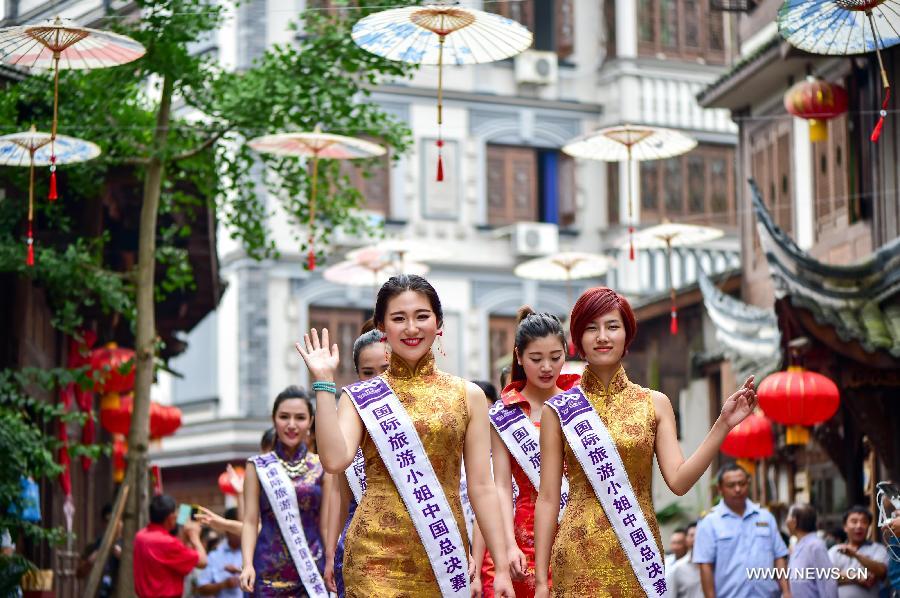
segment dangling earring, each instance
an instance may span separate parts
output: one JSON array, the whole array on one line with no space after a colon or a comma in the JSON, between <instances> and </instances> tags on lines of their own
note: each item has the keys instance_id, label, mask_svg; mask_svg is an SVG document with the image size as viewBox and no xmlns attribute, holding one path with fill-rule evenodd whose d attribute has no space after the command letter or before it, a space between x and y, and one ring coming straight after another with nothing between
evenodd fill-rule
<instances>
[{"instance_id":1,"label":"dangling earring","mask_svg":"<svg viewBox=\"0 0 900 598\"><path fill-rule=\"evenodd\" d=\"M387 342L387 338L386 334L379 339L381 343L384 343L384 350L385 360L389 362L390 360L390 356L389 347Z\"/></svg>"},{"instance_id":2,"label":"dangling earring","mask_svg":"<svg viewBox=\"0 0 900 598\"><path fill-rule=\"evenodd\" d=\"M439 330L437 333L437 337L438 351L442 357L447 357L447 353L444 349L442 339L443 335L443 331Z\"/></svg>"}]
</instances>

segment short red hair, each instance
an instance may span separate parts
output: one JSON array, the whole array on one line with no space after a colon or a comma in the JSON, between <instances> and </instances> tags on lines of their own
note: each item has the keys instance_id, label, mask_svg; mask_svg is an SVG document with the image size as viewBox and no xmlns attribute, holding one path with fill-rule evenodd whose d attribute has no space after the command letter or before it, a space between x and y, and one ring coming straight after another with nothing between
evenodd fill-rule
<instances>
[{"instance_id":1,"label":"short red hair","mask_svg":"<svg viewBox=\"0 0 900 598\"><path fill-rule=\"evenodd\" d=\"M637 325L634 313L626 298L608 287L594 287L585 291L579 298L573 307L570 319L570 332L572 341L580 355L585 355L581 340L587 325L604 314L618 308L622 318L626 336L625 343L625 350L629 347L636 334Z\"/></svg>"}]
</instances>

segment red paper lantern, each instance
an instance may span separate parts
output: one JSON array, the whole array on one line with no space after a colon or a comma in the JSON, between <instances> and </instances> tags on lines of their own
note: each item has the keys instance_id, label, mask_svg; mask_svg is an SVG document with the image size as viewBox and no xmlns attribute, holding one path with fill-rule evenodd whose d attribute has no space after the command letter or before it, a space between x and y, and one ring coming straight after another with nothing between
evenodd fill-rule
<instances>
[{"instance_id":1,"label":"red paper lantern","mask_svg":"<svg viewBox=\"0 0 900 598\"><path fill-rule=\"evenodd\" d=\"M825 376L796 366L790 366L786 371L774 373L763 380L757 391L760 407L771 420L788 426L811 426L828 420L836 413L840 404L839 390L834 382Z\"/></svg>"},{"instance_id":2,"label":"red paper lantern","mask_svg":"<svg viewBox=\"0 0 900 598\"><path fill-rule=\"evenodd\" d=\"M810 128L810 141L815 142L827 140L827 126L825 121L838 116L846 112L848 107L848 95L846 89L840 85L828 82L820 78L809 76L804 80L793 85L784 96L784 106L789 113L795 116L809 120Z\"/></svg>"},{"instance_id":3,"label":"red paper lantern","mask_svg":"<svg viewBox=\"0 0 900 598\"><path fill-rule=\"evenodd\" d=\"M115 393L106 394L101 403L101 423L105 429L115 434L127 435L130 429L133 407L133 395L120 396ZM150 437L156 439L172 435L181 425L181 410L175 407L162 405L156 402L151 402L150 409Z\"/></svg>"},{"instance_id":4,"label":"red paper lantern","mask_svg":"<svg viewBox=\"0 0 900 598\"><path fill-rule=\"evenodd\" d=\"M131 415L131 394L123 397L117 393L108 393L102 397L101 401L100 420L102 427L113 434L127 435L130 429Z\"/></svg>"},{"instance_id":5,"label":"red paper lantern","mask_svg":"<svg viewBox=\"0 0 900 598\"><path fill-rule=\"evenodd\" d=\"M721 451L727 455L740 459L757 459L769 457L774 454L774 446L771 422L763 414L753 413L729 432L721 446Z\"/></svg>"},{"instance_id":6,"label":"red paper lantern","mask_svg":"<svg viewBox=\"0 0 900 598\"><path fill-rule=\"evenodd\" d=\"M218 479L218 485L221 491L225 494L236 496L238 494L231 483L230 477L227 471L221 473ZM244 477L244 468L239 466L234 468L237 475L242 478Z\"/></svg>"},{"instance_id":7,"label":"red paper lantern","mask_svg":"<svg viewBox=\"0 0 900 598\"><path fill-rule=\"evenodd\" d=\"M165 406L155 403L151 403L150 424L150 434L151 438L161 438L174 434L181 425L181 413L180 409L170 406Z\"/></svg>"},{"instance_id":8,"label":"red paper lantern","mask_svg":"<svg viewBox=\"0 0 900 598\"><path fill-rule=\"evenodd\" d=\"M135 368L134 361L135 353L132 349L119 348L113 342L91 352L91 368L96 381L95 391L103 393L124 393L132 390L134 384Z\"/></svg>"}]
</instances>

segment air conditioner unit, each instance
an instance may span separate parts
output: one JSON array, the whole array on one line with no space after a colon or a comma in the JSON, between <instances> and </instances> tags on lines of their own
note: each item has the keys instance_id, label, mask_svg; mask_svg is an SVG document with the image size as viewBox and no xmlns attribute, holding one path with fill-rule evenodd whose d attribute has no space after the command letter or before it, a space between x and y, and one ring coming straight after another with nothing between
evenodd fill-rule
<instances>
[{"instance_id":1,"label":"air conditioner unit","mask_svg":"<svg viewBox=\"0 0 900 598\"><path fill-rule=\"evenodd\" d=\"M557 224L526 222L518 222L511 228L511 247L516 256L538 256L547 255L558 251L558 229Z\"/></svg>"},{"instance_id":2,"label":"air conditioner unit","mask_svg":"<svg viewBox=\"0 0 900 598\"><path fill-rule=\"evenodd\" d=\"M515 58L515 79L517 83L526 83L548 85L556 83L558 74L558 58L555 52L529 50L518 54Z\"/></svg>"}]
</instances>

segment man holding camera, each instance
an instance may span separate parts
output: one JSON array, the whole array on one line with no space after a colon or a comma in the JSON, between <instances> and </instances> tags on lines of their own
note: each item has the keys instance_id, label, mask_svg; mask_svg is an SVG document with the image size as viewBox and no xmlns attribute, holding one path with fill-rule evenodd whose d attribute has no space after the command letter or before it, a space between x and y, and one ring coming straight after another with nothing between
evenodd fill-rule
<instances>
[{"instance_id":1,"label":"man holding camera","mask_svg":"<svg viewBox=\"0 0 900 598\"><path fill-rule=\"evenodd\" d=\"M189 520L183 524L177 536L171 534L178 526L175 500L166 495L157 495L151 500L149 511L150 523L136 534L134 545L134 562L133 567L135 591L139 598L181 598L184 587L184 578L195 568L205 568L207 561L207 554L200 537L201 528L197 523Z\"/></svg>"}]
</instances>

